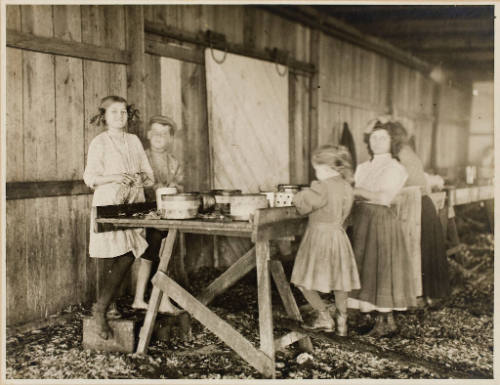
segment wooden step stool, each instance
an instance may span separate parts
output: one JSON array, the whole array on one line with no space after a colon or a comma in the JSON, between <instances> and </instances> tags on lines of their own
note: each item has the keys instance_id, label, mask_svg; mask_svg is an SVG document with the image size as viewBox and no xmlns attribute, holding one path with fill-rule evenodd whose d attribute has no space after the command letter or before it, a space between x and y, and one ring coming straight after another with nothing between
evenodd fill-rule
<instances>
[{"instance_id":1,"label":"wooden step stool","mask_svg":"<svg viewBox=\"0 0 500 385\"><path fill-rule=\"evenodd\" d=\"M91 317L88 316L83 318L83 339L82 344L85 349L133 353L135 336L134 331L134 321L126 319L108 320L108 324L113 331L113 337L106 340L102 339L96 332L96 327L95 320Z\"/></svg>"}]
</instances>

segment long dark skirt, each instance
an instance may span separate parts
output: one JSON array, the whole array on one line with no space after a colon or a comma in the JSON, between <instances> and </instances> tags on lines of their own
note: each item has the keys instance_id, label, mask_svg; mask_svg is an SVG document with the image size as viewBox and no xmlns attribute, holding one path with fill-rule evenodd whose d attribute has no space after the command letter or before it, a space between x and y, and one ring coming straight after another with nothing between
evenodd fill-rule
<instances>
[{"instance_id":1,"label":"long dark skirt","mask_svg":"<svg viewBox=\"0 0 500 385\"><path fill-rule=\"evenodd\" d=\"M394 212L391 208L374 204L357 203L353 209L353 247L361 282L361 290L352 291L349 296L354 299L371 304L377 308L392 309L402 309L416 305L416 298L412 267L409 254L406 247L401 225Z\"/></svg>"},{"instance_id":2,"label":"long dark skirt","mask_svg":"<svg viewBox=\"0 0 500 385\"><path fill-rule=\"evenodd\" d=\"M439 298L446 297L449 293L450 289L448 264L445 245L445 239L442 226L433 203L431 199L427 196L423 196L422 200L421 231L422 277L423 295L432 298Z\"/></svg>"}]
</instances>

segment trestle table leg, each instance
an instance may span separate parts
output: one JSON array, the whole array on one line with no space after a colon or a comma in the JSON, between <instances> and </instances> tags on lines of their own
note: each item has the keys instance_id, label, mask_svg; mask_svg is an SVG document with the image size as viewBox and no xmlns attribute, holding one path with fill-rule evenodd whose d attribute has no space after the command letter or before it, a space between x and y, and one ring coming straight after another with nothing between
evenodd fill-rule
<instances>
[{"instance_id":1,"label":"trestle table leg","mask_svg":"<svg viewBox=\"0 0 500 385\"><path fill-rule=\"evenodd\" d=\"M258 296L259 318L260 344L261 351L263 351L268 357L272 359L273 368L275 361L274 341L273 332L272 306L271 299L271 287L269 266L270 256L270 248L269 241L258 241L256 244L256 262L257 274ZM275 378L275 373L273 369L273 374L270 373L272 378Z\"/></svg>"},{"instance_id":2,"label":"trestle table leg","mask_svg":"<svg viewBox=\"0 0 500 385\"><path fill-rule=\"evenodd\" d=\"M148 306L143 326L140 331L138 347L137 348L137 353L141 354L145 353L149 344L153 331L156 318L163 293L158 287L153 286L152 294ZM171 258L176 236L178 231L173 229L168 232L167 238L162 243L162 247L160 251L160 263L158 267L158 271L166 272Z\"/></svg>"},{"instance_id":3,"label":"trestle table leg","mask_svg":"<svg viewBox=\"0 0 500 385\"><path fill-rule=\"evenodd\" d=\"M285 309L290 318L299 322L301 322L302 318L289 284L286 278L284 270L281 261L277 260L273 260L269 262L272 276L277 287ZM298 340L301 350L311 352L313 348L310 337L304 335ZM294 336L297 333L291 332ZM300 336L295 336L294 339L298 337ZM291 339L289 340L295 342ZM284 347L283 344L280 345Z\"/></svg>"}]
</instances>

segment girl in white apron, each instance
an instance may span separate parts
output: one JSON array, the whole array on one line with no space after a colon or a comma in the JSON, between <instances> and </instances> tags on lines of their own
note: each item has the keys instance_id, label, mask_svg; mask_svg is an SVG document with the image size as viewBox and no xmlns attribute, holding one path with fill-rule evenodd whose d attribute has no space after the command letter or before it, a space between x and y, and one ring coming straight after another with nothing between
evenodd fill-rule
<instances>
[{"instance_id":1,"label":"girl in white apron","mask_svg":"<svg viewBox=\"0 0 500 385\"><path fill-rule=\"evenodd\" d=\"M134 260L143 254L148 245L144 236L144 229L134 229L120 230L98 233L94 232L94 225L96 213L96 206L114 205L126 203L145 202L143 186L152 186L154 182L154 176L141 142L137 136L126 132L127 124L136 118L136 111L129 106L124 98L117 96L108 96L102 99L98 114L90 121L99 125L104 125L107 130L98 135L91 141L87 157L87 162L83 177L86 184L94 190L92 206L90 232L89 253L91 258L112 258L113 262L107 271L104 285L93 308L93 313L100 337L106 339L112 335L112 331L106 321L106 312L122 281Z\"/></svg>"}]
</instances>

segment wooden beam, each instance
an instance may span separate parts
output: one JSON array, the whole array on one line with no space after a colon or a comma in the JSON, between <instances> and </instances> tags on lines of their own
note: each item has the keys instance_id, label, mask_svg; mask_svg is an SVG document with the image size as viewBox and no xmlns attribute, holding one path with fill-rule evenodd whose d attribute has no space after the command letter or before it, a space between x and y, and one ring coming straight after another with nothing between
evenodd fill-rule
<instances>
[{"instance_id":1,"label":"wooden beam","mask_svg":"<svg viewBox=\"0 0 500 385\"><path fill-rule=\"evenodd\" d=\"M6 36L6 45L9 47L56 55L66 56L109 63L128 64L130 60L129 52L113 48L102 47L95 45L49 37L42 37L31 34L8 29Z\"/></svg>"},{"instance_id":2,"label":"wooden beam","mask_svg":"<svg viewBox=\"0 0 500 385\"><path fill-rule=\"evenodd\" d=\"M494 29L494 16L490 18L466 19L457 20L453 19L431 20L395 20L388 22L384 20L371 22L364 22L359 24L359 28L366 32L385 37L392 36L399 37L407 35L414 36L423 33L427 33L431 32L438 36L443 33L490 33L493 37Z\"/></svg>"},{"instance_id":3,"label":"wooden beam","mask_svg":"<svg viewBox=\"0 0 500 385\"><path fill-rule=\"evenodd\" d=\"M256 266L255 248L253 246L246 254L241 257L207 287L201 294L198 299L202 304L207 305L218 295L227 290Z\"/></svg>"},{"instance_id":4,"label":"wooden beam","mask_svg":"<svg viewBox=\"0 0 500 385\"><path fill-rule=\"evenodd\" d=\"M320 31L316 29L311 31L310 38L310 55L311 61L317 69L317 72L312 76L310 81L309 120L309 154L312 154L318 145L319 139L319 129L321 92L319 83L320 79L320 65L321 61L320 56L320 52L321 42L320 44L321 35ZM311 161L307 159L309 163L309 171L308 180L311 181L314 177L314 172Z\"/></svg>"},{"instance_id":5,"label":"wooden beam","mask_svg":"<svg viewBox=\"0 0 500 385\"><path fill-rule=\"evenodd\" d=\"M325 6L319 5L315 7L336 17L345 18L349 20L361 20L366 21L383 19L388 21L395 20L419 19L417 20L440 19L446 18L453 19L465 19L491 17L494 15L494 7L491 5L487 6L481 5L458 6L454 5L434 5L429 3L426 5L355 5L351 6L347 5L331 5Z\"/></svg>"},{"instance_id":6,"label":"wooden beam","mask_svg":"<svg viewBox=\"0 0 500 385\"><path fill-rule=\"evenodd\" d=\"M468 62L472 63L479 62L491 62L493 65L494 57L494 51L486 50L471 50L473 49L465 51L447 51L449 52L429 51L425 50L419 51L414 51L414 54L428 61L434 61L441 60L444 62L452 63L459 62Z\"/></svg>"},{"instance_id":7,"label":"wooden beam","mask_svg":"<svg viewBox=\"0 0 500 385\"><path fill-rule=\"evenodd\" d=\"M479 67L481 66L465 67L459 68L455 70L455 75L460 79L464 79L472 83L478 81L493 81L494 75L493 64L488 65L489 69L484 70Z\"/></svg>"},{"instance_id":8,"label":"wooden beam","mask_svg":"<svg viewBox=\"0 0 500 385\"><path fill-rule=\"evenodd\" d=\"M179 60L184 61L190 62L198 64L204 64L204 55L202 50L197 47L194 49L186 45L184 46L174 43L168 43L155 40L150 38L151 34L146 35L145 47L146 53L150 54L164 57L168 57Z\"/></svg>"},{"instance_id":9,"label":"wooden beam","mask_svg":"<svg viewBox=\"0 0 500 385\"><path fill-rule=\"evenodd\" d=\"M361 32L353 26L333 17L323 14L312 6L256 6L279 15L287 19L298 22L309 27L314 30L318 30L326 34L343 40L350 43L380 54L410 67L421 71L426 74L431 68L429 64L415 57L383 40Z\"/></svg>"},{"instance_id":10,"label":"wooden beam","mask_svg":"<svg viewBox=\"0 0 500 385\"><path fill-rule=\"evenodd\" d=\"M153 284L161 289L192 316L218 337L246 361L260 372L269 377L274 376L274 359L256 348L236 330L228 323L219 317L200 302L165 274L158 272L153 279Z\"/></svg>"},{"instance_id":11,"label":"wooden beam","mask_svg":"<svg viewBox=\"0 0 500 385\"><path fill-rule=\"evenodd\" d=\"M424 36L420 35L408 37L394 37L390 39L391 43L400 48L407 50L442 50L479 49L488 49L493 50L494 46L494 37L490 34L477 34L465 33L467 34L459 35L455 34L449 36L441 34L434 34L431 36Z\"/></svg>"},{"instance_id":12,"label":"wooden beam","mask_svg":"<svg viewBox=\"0 0 500 385\"><path fill-rule=\"evenodd\" d=\"M141 114L141 124L137 127L132 127L131 131L142 139L146 137L146 131L145 122L148 117L144 116L146 109L146 75L145 70L146 66L145 53L145 41L144 24L143 5L130 5L125 7L126 15L127 47L131 56L130 64L127 68L127 96L128 102L134 104Z\"/></svg>"},{"instance_id":13,"label":"wooden beam","mask_svg":"<svg viewBox=\"0 0 500 385\"><path fill-rule=\"evenodd\" d=\"M204 47L208 47L212 46L212 48L225 51L236 54L254 58L278 63L292 68L299 73L310 74L316 71L315 67L309 63L296 60L273 55L271 47L267 50L261 50L243 45L230 43L221 40L210 42L206 35L186 32L160 23L148 22L145 25L145 31L150 34L154 34L176 40L182 42L186 42L198 45Z\"/></svg>"},{"instance_id":14,"label":"wooden beam","mask_svg":"<svg viewBox=\"0 0 500 385\"><path fill-rule=\"evenodd\" d=\"M6 183L6 200L21 199L30 199L46 197L80 195L93 194L92 190L86 186L82 180L72 180L68 181L54 181L32 182L10 182Z\"/></svg>"},{"instance_id":15,"label":"wooden beam","mask_svg":"<svg viewBox=\"0 0 500 385\"><path fill-rule=\"evenodd\" d=\"M477 62L473 61L461 60L456 60L454 61L443 61L443 65L452 69L455 71L485 71L493 72L494 68L494 61L487 61Z\"/></svg>"}]
</instances>

